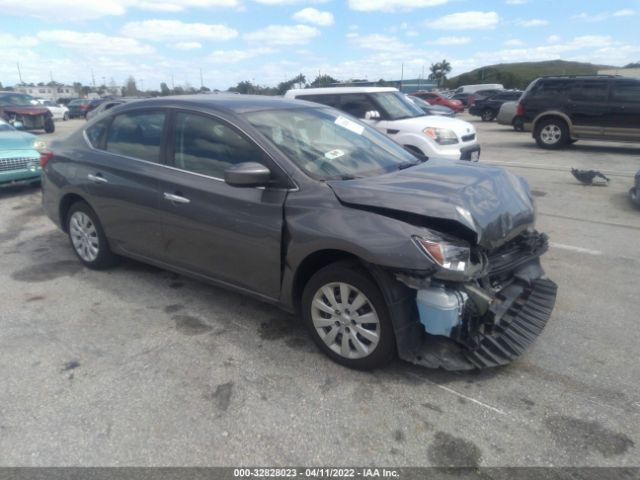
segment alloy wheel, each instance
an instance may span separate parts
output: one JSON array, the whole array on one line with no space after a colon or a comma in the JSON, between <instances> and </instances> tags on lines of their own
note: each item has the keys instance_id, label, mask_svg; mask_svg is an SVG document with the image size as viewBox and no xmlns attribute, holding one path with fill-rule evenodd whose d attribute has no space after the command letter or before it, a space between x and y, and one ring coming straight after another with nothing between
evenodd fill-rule
<instances>
[{"instance_id":1,"label":"alloy wheel","mask_svg":"<svg viewBox=\"0 0 640 480\"><path fill-rule=\"evenodd\" d=\"M543 127L540 132L540 137L543 142L548 145L554 145L560 142L562 135L562 130L558 125L554 124L548 124Z\"/></svg>"},{"instance_id":2,"label":"alloy wheel","mask_svg":"<svg viewBox=\"0 0 640 480\"><path fill-rule=\"evenodd\" d=\"M331 282L319 288L313 297L311 304L311 317L313 325L322 341L334 352L344 358L353 359L359 359L369 356L376 348L380 340L380 320L370 300L358 288L343 282Z\"/></svg>"},{"instance_id":3,"label":"alloy wheel","mask_svg":"<svg viewBox=\"0 0 640 480\"><path fill-rule=\"evenodd\" d=\"M89 262L95 261L98 256L99 250L99 241L96 226L88 215L81 211L75 211L70 218L69 226L73 247L82 260Z\"/></svg>"}]
</instances>

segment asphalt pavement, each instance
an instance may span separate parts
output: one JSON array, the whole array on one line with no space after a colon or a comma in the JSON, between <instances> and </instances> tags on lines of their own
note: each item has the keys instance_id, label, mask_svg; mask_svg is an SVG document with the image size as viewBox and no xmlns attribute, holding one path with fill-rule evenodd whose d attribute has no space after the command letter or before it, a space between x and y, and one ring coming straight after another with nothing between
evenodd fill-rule
<instances>
[{"instance_id":1,"label":"asphalt pavement","mask_svg":"<svg viewBox=\"0 0 640 480\"><path fill-rule=\"evenodd\" d=\"M228 465L422 466L433 465L500 466L640 466L640 386L639 337L640 214L626 198L634 174L640 167L640 145L580 141L564 151L550 152L538 148L529 134L474 119L482 146L482 162L499 164L528 179L538 201L538 227L549 234L553 243L542 262L549 276L559 284L558 303L546 330L524 356L506 368L470 373L450 373L425 369L398 361L386 369L368 373L347 370L320 354L295 317L245 297L133 261L106 272L87 271L75 258L66 238L42 213L40 191L31 187L0 188L0 436L0 466L139 466ZM569 174L570 167L600 169L613 179L607 187L584 187ZM58 122L56 136L62 136L84 121Z\"/></svg>"}]
</instances>

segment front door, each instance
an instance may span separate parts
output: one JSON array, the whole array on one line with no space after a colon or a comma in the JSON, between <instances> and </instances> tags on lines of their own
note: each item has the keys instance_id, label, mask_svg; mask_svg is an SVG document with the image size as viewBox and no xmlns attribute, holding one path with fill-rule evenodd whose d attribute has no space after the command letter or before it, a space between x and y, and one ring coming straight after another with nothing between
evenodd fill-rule
<instances>
[{"instance_id":1,"label":"front door","mask_svg":"<svg viewBox=\"0 0 640 480\"><path fill-rule=\"evenodd\" d=\"M165 253L170 263L178 267L273 298L278 298L280 293L282 228L283 224L283 207L287 190L283 188L246 188L232 187L224 182L224 169L242 162L260 162L274 170L271 161L258 145L224 120L203 114L180 111L174 113L170 145L168 149L168 161L170 166L159 176L162 207L165 213L163 232Z\"/></svg>"},{"instance_id":2,"label":"front door","mask_svg":"<svg viewBox=\"0 0 640 480\"><path fill-rule=\"evenodd\" d=\"M609 94L609 79L584 79L570 83L567 102L567 109L573 125L573 132L577 137L590 138L600 138L604 133L604 129L606 118L609 112L608 96Z\"/></svg>"},{"instance_id":3,"label":"front door","mask_svg":"<svg viewBox=\"0 0 640 480\"><path fill-rule=\"evenodd\" d=\"M629 78L619 78L614 80L612 87L609 117L605 129L605 133L607 138L638 142L640 141L640 80Z\"/></svg>"}]
</instances>

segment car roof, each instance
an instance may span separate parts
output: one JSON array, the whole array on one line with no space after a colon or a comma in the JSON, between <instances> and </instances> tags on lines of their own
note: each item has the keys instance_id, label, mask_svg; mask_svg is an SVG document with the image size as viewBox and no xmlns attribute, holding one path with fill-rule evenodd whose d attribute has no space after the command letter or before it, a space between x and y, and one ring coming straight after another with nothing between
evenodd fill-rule
<instances>
[{"instance_id":1,"label":"car roof","mask_svg":"<svg viewBox=\"0 0 640 480\"><path fill-rule=\"evenodd\" d=\"M253 111L270 110L278 110L300 108L310 108L310 103L280 97L256 95L228 94L219 94L200 94L162 97L158 97L140 100L139 102L126 102L121 111L129 108L135 108L143 104L148 107L153 106L161 107L178 106L189 108L210 108L218 110L224 110L234 113L244 113Z\"/></svg>"},{"instance_id":2,"label":"car roof","mask_svg":"<svg viewBox=\"0 0 640 480\"><path fill-rule=\"evenodd\" d=\"M338 94L361 93L373 93L398 92L398 88L388 87L329 87L327 88L292 89L286 92L285 97L294 97L300 95L319 95Z\"/></svg>"}]
</instances>

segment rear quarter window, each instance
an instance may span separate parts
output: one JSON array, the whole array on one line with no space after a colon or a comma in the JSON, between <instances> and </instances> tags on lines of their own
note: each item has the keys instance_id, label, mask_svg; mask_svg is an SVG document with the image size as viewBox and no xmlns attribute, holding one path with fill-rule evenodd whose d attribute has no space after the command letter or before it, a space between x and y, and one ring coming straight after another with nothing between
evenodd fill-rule
<instances>
[{"instance_id":1,"label":"rear quarter window","mask_svg":"<svg viewBox=\"0 0 640 480\"><path fill-rule=\"evenodd\" d=\"M608 97L609 83L605 80L589 80L585 81L577 81L572 84L569 89L569 99L575 101L606 102Z\"/></svg>"},{"instance_id":2,"label":"rear quarter window","mask_svg":"<svg viewBox=\"0 0 640 480\"><path fill-rule=\"evenodd\" d=\"M87 139L92 147L98 149L103 149L105 136L111 119L110 118L106 118L97 122L85 130L85 134Z\"/></svg>"},{"instance_id":3,"label":"rear quarter window","mask_svg":"<svg viewBox=\"0 0 640 480\"><path fill-rule=\"evenodd\" d=\"M640 103L640 81L630 79L628 80L617 80L614 84L612 94L612 100L619 102Z\"/></svg>"}]
</instances>

